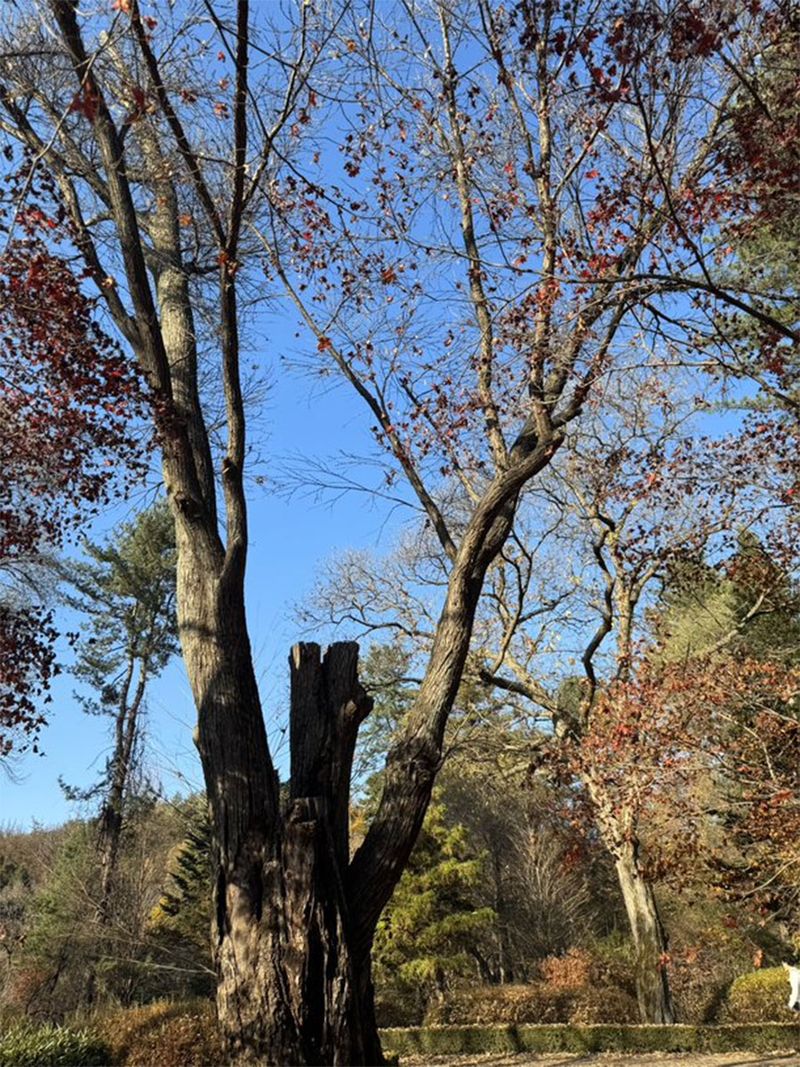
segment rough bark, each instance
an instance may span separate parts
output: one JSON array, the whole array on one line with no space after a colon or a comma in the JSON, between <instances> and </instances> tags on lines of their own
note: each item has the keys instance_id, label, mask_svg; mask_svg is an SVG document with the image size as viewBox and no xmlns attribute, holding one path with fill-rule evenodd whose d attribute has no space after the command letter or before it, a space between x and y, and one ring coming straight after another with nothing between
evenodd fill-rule
<instances>
[{"instance_id":1,"label":"rough bark","mask_svg":"<svg viewBox=\"0 0 800 1067\"><path fill-rule=\"evenodd\" d=\"M240 844L238 865L230 854L220 865L216 891L216 936L219 977L217 1004L221 1029L230 1059L237 1063L282 1064L380 1064L382 1059L374 1014L369 954L353 948L353 930L345 880L348 860L349 776L358 725L372 706L357 680L357 645L335 644L321 661L319 647L310 643L293 648L290 723L292 743L289 801L270 833Z\"/></svg>"},{"instance_id":2,"label":"rough bark","mask_svg":"<svg viewBox=\"0 0 800 1067\"><path fill-rule=\"evenodd\" d=\"M668 947L667 937L660 917L652 884L644 877L637 859L635 847L631 846L617 856L615 865L636 949L635 972L637 999L642 1023L671 1024L676 1021L664 958Z\"/></svg>"}]
</instances>

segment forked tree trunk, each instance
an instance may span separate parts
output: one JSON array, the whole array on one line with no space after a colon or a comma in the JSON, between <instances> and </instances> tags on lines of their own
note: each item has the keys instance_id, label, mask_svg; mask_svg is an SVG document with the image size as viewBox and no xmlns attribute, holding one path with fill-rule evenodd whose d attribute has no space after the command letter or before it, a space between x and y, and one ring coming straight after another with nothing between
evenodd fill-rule
<instances>
[{"instance_id":1,"label":"forked tree trunk","mask_svg":"<svg viewBox=\"0 0 800 1067\"><path fill-rule=\"evenodd\" d=\"M661 921L652 884L643 875L637 859L635 846L629 846L616 857L616 869L635 945L635 978L638 1004L642 1023L671 1024L676 1021L666 968L667 936Z\"/></svg>"},{"instance_id":2,"label":"forked tree trunk","mask_svg":"<svg viewBox=\"0 0 800 1067\"><path fill-rule=\"evenodd\" d=\"M176 526L178 626L183 656L198 715L197 739L212 817L217 862L214 952L219 976L218 999L220 1021L229 1056L243 1063L312 1064L374 1064L381 1060L372 1006L369 957L376 924L402 873L422 824L441 759L444 731L466 664L475 613L485 574L510 534L520 491L553 458L589 387L578 385L553 421L556 400L564 400L569 358L552 377L555 393L533 403L515 441L507 450L497 427L493 404L485 412L498 466L457 543L399 443L392 444L453 565L427 668L403 735L388 753L383 796L364 842L348 863L347 814L350 766L357 725L370 706L356 680L356 646L334 646L321 664L317 646L299 646L295 653L292 706L292 786L288 810L281 812L278 785L266 737L245 616L244 580L248 538L244 473L247 453L236 288L240 233L249 200L248 90L249 12L247 0L237 3L232 190L223 210L174 110L137 4L131 5L131 25L151 87L171 136L168 148L154 139L163 124L135 123L118 127L93 50L85 44L76 0L51 0L51 9L81 91L92 103L91 129L108 210L114 223L127 292L120 296L108 280L80 211L69 209L82 240L81 251L122 333L133 347L158 404L155 409L165 482ZM200 393L190 280L196 270L185 262L178 183L189 182L212 231L209 245L219 262L219 378L225 402L227 441L217 480ZM128 169L126 137L137 142L134 169L140 175L142 154L153 206L140 213ZM392 440L389 415L356 376L353 381ZM75 199L70 177L60 170L67 205ZM186 167L180 174L174 164L178 154Z\"/></svg>"}]
</instances>

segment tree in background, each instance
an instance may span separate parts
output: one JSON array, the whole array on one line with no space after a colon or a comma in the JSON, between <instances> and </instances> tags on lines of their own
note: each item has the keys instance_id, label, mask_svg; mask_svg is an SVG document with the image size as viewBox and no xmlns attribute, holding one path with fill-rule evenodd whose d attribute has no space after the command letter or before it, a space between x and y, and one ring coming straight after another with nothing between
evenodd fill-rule
<instances>
[{"instance_id":1,"label":"tree in background","mask_svg":"<svg viewBox=\"0 0 800 1067\"><path fill-rule=\"evenodd\" d=\"M486 854L485 873L477 890L477 900L494 911L495 921L474 948L482 980L493 983L530 982L543 958L560 955L618 927L621 917L602 851L595 840L576 828L570 812L575 799L541 776L532 776L509 765L507 758L493 759L471 745L444 768L439 787L452 818L465 826L472 842Z\"/></svg>"},{"instance_id":2,"label":"tree in background","mask_svg":"<svg viewBox=\"0 0 800 1067\"><path fill-rule=\"evenodd\" d=\"M101 927L112 922L114 879L129 807L135 802L141 763L143 722L148 684L161 673L177 650L177 627L175 615L175 561L174 526L167 505L164 501L141 513L134 521L120 525L102 545L86 543L83 548L89 560L64 564L59 570L73 591L65 596L66 603L86 620L76 644L75 677L89 687L90 695L77 696L85 713L112 719L111 752L100 780L87 790L66 789L71 799L89 800L100 796L96 849L101 871L100 883L91 921ZM90 1004L96 992L93 975L87 975L86 999Z\"/></svg>"},{"instance_id":3,"label":"tree in background","mask_svg":"<svg viewBox=\"0 0 800 1067\"><path fill-rule=\"evenodd\" d=\"M209 990L209 961L188 950L186 945L165 945L153 927L152 916L164 890L169 860L185 834L188 816L181 803L174 804L141 799L129 813L118 857L108 920L102 924L86 920L96 911L102 887L102 874L97 861L95 821L74 821L56 831L34 833L31 845L42 854L25 864L31 875L24 922L24 941L15 952L2 998L19 1012L59 1021L76 1011L85 1013L87 982L94 983L94 1008L99 1009L168 997L180 997ZM18 837L0 842L6 855L24 854Z\"/></svg>"},{"instance_id":4,"label":"tree in background","mask_svg":"<svg viewBox=\"0 0 800 1067\"><path fill-rule=\"evenodd\" d=\"M160 503L117 528L104 545L85 543L84 550L91 561L64 564L62 574L74 591L65 597L67 604L87 619L77 642L77 656L73 674L90 688L91 694L77 697L85 713L112 718L113 727L111 753L101 780L87 791L68 791L75 800L101 796L98 824L98 852L103 875L97 918L102 923L108 920L108 907L125 816L139 766L143 716L148 684L162 672L177 649L177 628L175 616L175 561L174 528L166 503Z\"/></svg>"},{"instance_id":5,"label":"tree in background","mask_svg":"<svg viewBox=\"0 0 800 1067\"><path fill-rule=\"evenodd\" d=\"M152 935L162 958L173 964L178 962L195 977L190 990L194 994L210 992L214 971L208 941L208 931L212 918L213 844L206 797L198 796L189 799L182 807L185 821L184 836L170 856L161 896L150 917Z\"/></svg>"},{"instance_id":6,"label":"tree in background","mask_svg":"<svg viewBox=\"0 0 800 1067\"><path fill-rule=\"evenodd\" d=\"M608 894L607 875L598 846L576 830L570 815L570 789L559 791L541 778L530 781L530 749L543 738L504 699L498 699L473 674L461 687L448 728L444 764L436 786L446 825L464 831L472 849L483 855L482 875L469 894L474 906L492 915L473 938L469 950L481 982L505 983L530 979L542 958L558 954L614 927L619 915ZM386 628L404 635L388 644L372 643L363 663L362 677L376 704L359 738L354 765L371 771L355 808L351 834L355 845L365 835L380 789L379 757L402 728L419 681L413 676L415 659L413 633L419 640L426 624L419 598L424 599L424 568L414 566L410 555L401 551L384 562L378 575L365 557L351 554L329 568L330 587L324 581L318 586L316 601L306 604L303 615L321 620L322 613L343 614L364 624L370 619L380 634L380 606L385 598L393 600ZM381 995L381 1012L386 1013L386 997Z\"/></svg>"},{"instance_id":7,"label":"tree in background","mask_svg":"<svg viewBox=\"0 0 800 1067\"><path fill-rule=\"evenodd\" d=\"M729 244L722 249L716 273L721 277L733 274L747 280L756 293L763 288L780 294L778 301L763 301L765 307L782 325L795 330L800 322L800 292L797 266L800 256L796 226L797 202L796 174L800 156L800 64L798 59L800 29L795 12L776 48L770 51L741 88L733 104L731 136L723 151L726 168L742 186L742 193L755 208L725 231ZM785 429L792 429L800 412L797 348L783 332L775 330L768 352L763 351L762 340L748 315L734 313L720 316L717 324L724 365L738 375L755 379L762 389L757 408L779 414Z\"/></svg>"},{"instance_id":8,"label":"tree in background","mask_svg":"<svg viewBox=\"0 0 800 1067\"><path fill-rule=\"evenodd\" d=\"M798 711L798 663L800 659L800 606L796 578L777 542L770 549L751 534L741 534L735 553L711 566L702 558L676 560L664 589L655 621L663 656L676 664L708 656L707 692L697 697L706 702L708 726L705 743L714 756L708 770L706 843L701 855L715 884L728 901L747 901L758 917L777 919L785 932L797 935L796 912L800 883L796 843L800 802L800 782L797 777Z\"/></svg>"},{"instance_id":9,"label":"tree in background","mask_svg":"<svg viewBox=\"0 0 800 1067\"><path fill-rule=\"evenodd\" d=\"M434 799L408 864L378 924L373 952L377 995L385 1013L406 1019L411 1017L420 1022L431 998L444 995L454 979L477 970L473 948L496 917L490 908L476 905L476 890L485 873L485 855L476 852L464 827L447 823L445 806Z\"/></svg>"}]
</instances>

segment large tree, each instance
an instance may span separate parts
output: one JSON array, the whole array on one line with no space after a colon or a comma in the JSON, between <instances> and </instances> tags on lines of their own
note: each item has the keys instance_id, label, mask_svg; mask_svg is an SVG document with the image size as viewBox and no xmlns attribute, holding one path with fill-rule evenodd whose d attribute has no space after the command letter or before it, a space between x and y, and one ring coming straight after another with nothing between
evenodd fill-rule
<instances>
[{"instance_id":1,"label":"large tree","mask_svg":"<svg viewBox=\"0 0 800 1067\"><path fill-rule=\"evenodd\" d=\"M522 488L550 463L588 402L602 403L602 384L637 330L677 329L680 342L693 347L714 302L723 300L778 328L738 287L721 288L705 268L722 215L736 207L714 168L733 92L782 27L775 12L718 10L705 17L681 4L492 7L489 3L299 6L269 24L246 3L173 6L152 17L137 0L117 0L108 10L86 15L72 0L51 0L44 23L9 8L2 60L2 128L51 173L88 275L156 397L156 423L176 531L179 638L198 713L197 737L212 815L216 856L213 946L218 974L218 1013L229 1056L241 1062L376 1063L381 1057L372 1008L369 955L377 921L404 869L428 807L487 569L508 539ZM360 849L348 856L347 797L355 734L370 705L356 677L356 648L299 646L292 655L290 796L283 807L261 711L243 601L247 536L245 410L240 362L242 288L260 282L262 265L295 302L313 335L321 370L338 374L363 400L378 441L438 536L449 564L431 649L405 728L387 756L382 799ZM448 523L442 505L442 472L461 480L469 503L458 523ZM221 411L224 439L217 448L214 413L200 398L200 356L209 357L204 378ZM344 164L342 182L327 181L318 168ZM480 429L479 447L464 446L465 427Z\"/></svg>"}]
</instances>

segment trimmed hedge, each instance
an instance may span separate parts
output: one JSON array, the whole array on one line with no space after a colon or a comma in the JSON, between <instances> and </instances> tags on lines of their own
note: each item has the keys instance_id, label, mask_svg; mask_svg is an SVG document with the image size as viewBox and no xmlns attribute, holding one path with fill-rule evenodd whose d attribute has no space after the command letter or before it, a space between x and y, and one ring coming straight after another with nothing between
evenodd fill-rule
<instances>
[{"instance_id":1,"label":"trimmed hedge","mask_svg":"<svg viewBox=\"0 0 800 1067\"><path fill-rule=\"evenodd\" d=\"M755 1024L721 1026L589 1025L450 1026L383 1030L382 1037L386 1051L394 1055L426 1054L430 1055L500 1053L678 1052L730 1052L749 1051L760 1052L800 1048L800 1024L791 1023Z\"/></svg>"},{"instance_id":2,"label":"trimmed hedge","mask_svg":"<svg viewBox=\"0 0 800 1067\"><path fill-rule=\"evenodd\" d=\"M0 1067L102 1067L110 1062L111 1056L109 1049L97 1035L87 1030L75 1030L60 1026L20 1024L14 1025L0 1033Z\"/></svg>"},{"instance_id":3,"label":"trimmed hedge","mask_svg":"<svg viewBox=\"0 0 800 1067\"><path fill-rule=\"evenodd\" d=\"M435 1001L430 1005L423 1021L423 1027L458 1026L473 1026L482 1027L502 1025L547 1024L566 1023L569 1019L575 991L554 988L541 983L532 983L527 985L480 986L452 991L443 999Z\"/></svg>"}]
</instances>

